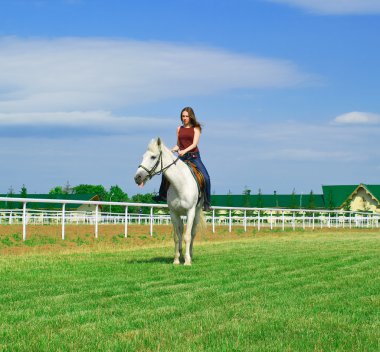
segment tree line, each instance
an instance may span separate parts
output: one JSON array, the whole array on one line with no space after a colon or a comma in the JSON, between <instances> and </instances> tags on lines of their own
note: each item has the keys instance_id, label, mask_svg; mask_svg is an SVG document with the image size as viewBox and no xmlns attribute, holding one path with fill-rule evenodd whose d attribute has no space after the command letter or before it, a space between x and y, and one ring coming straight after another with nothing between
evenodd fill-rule
<instances>
[{"instance_id":1,"label":"tree line","mask_svg":"<svg viewBox=\"0 0 380 352\"><path fill-rule=\"evenodd\" d=\"M49 190L48 194L57 196L61 195L78 194L95 194L99 196L100 201L128 202L133 203L153 203L152 197L156 194L151 193L141 194L137 194L131 197L129 197L127 193L123 191L121 187L117 185L112 186L107 190L103 185L81 184L73 187L67 182L65 186L55 186ZM125 207L114 205L107 207L106 211L110 211L116 213L122 213L125 211ZM19 194L21 198L27 198L28 194L27 187L23 185ZM7 196L11 197L16 195L12 187L8 191ZM144 207L141 211L144 213L149 212L149 209ZM140 209L131 209L131 211L140 211Z\"/></svg>"}]
</instances>

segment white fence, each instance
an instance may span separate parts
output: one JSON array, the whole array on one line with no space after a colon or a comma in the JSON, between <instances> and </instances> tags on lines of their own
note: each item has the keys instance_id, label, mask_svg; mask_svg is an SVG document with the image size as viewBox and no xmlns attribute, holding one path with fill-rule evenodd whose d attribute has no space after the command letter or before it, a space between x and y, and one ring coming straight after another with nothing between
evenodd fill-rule
<instances>
[{"instance_id":1,"label":"white fence","mask_svg":"<svg viewBox=\"0 0 380 352\"><path fill-rule=\"evenodd\" d=\"M153 235L153 225L171 224L170 216L165 214L155 214L154 209L167 208L167 204L158 204L136 203L64 200L0 197L0 201L22 203L22 210L8 209L0 210L0 225L22 224L24 241L26 240L27 230L27 224L39 225L52 224L60 224L62 228L62 239L65 240L65 224L90 224L94 226L95 237L98 237L99 224L124 224L124 236L128 237L128 225L135 224L144 224L150 226L150 234ZM210 215L206 215L206 221L212 224L213 233L217 225L228 226L231 233L233 226L242 226L246 232L248 227L257 227L258 232L262 228L277 229L286 230L284 229L308 228L312 229L319 228L378 228L380 215L376 213L369 213L329 210L262 208L250 208L222 207L214 206ZM61 204L62 208L58 211L52 210L36 210L27 208L27 203L48 203ZM67 204L91 205L95 206L95 211L91 212L77 211L69 211L65 209ZM122 206L125 210L123 214L100 212L100 206L106 206L105 209L112 205ZM149 214L129 213L129 207L149 208Z\"/></svg>"}]
</instances>

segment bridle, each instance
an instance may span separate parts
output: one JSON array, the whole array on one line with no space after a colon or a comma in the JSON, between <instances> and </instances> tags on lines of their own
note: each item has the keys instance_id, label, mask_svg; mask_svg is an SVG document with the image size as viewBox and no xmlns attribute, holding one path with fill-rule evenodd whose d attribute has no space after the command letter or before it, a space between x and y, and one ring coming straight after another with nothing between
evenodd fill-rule
<instances>
[{"instance_id":1,"label":"bridle","mask_svg":"<svg viewBox=\"0 0 380 352\"><path fill-rule=\"evenodd\" d=\"M179 156L171 163L164 167L163 164L162 152L162 148L160 146L159 151L160 151L158 159L151 169L150 170L145 167L144 165L140 164L139 167L140 168L144 169L148 174L145 180L150 179L156 175L158 175L162 173L172 166L173 165L175 165L179 159ZM159 166L161 163L161 167L157 172L156 170Z\"/></svg>"}]
</instances>

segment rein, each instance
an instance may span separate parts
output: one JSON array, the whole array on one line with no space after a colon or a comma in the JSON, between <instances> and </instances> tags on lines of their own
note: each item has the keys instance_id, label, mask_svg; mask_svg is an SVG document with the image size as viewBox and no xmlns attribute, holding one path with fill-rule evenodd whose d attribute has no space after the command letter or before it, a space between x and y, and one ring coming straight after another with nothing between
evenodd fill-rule
<instances>
[{"instance_id":1,"label":"rein","mask_svg":"<svg viewBox=\"0 0 380 352\"><path fill-rule=\"evenodd\" d=\"M172 166L173 165L175 165L179 159L179 156L171 163L168 165L164 167L163 165L162 150L160 147L160 151L158 159L155 164L151 169L152 170L148 170L144 165L140 164L139 167L140 168L144 169L148 174L147 179L150 179L156 175L158 175L162 173ZM161 162L161 169L157 171L156 170L158 167Z\"/></svg>"}]
</instances>

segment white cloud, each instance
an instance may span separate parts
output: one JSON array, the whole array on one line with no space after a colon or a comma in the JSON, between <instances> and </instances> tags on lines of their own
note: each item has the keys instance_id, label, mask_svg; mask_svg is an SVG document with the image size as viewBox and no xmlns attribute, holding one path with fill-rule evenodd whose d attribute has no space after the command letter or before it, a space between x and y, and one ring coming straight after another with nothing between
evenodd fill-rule
<instances>
[{"instance_id":1,"label":"white cloud","mask_svg":"<svg viewBox=\"0 0 380 352\"><path fill-rule=\"evenodd\" d=\"M232 118L224 120L213 118L208 121L201 136L200 147L203 160L211 176L213 189L218 195L228 192L241 193L245 184L253 189L262 188L265 193L275 189L290 193L295 186L298 190L320 190L320 184L363 182L376 183L376 174L380 153L377 142L380 131L380 125L348 125L286 122L276 123L268 119L259 122L252 119L244 121ZM163 137L166 145L171 146L176 142L172 118L169 126L165 126L156 135L156 126L152 130L148 126L154 123L154 119L146 119L141 125L141 133L126 135L109 134L93 136L73 136L69 135L64 138L51 138L29 135L18 138L3 136L0 140L0 160L4 170L0 183L0 188L4 194L11 184L18 191L24 182L30 191L43 192L56 185L64 185L68 179L72 185L83 183L111 185L118 184L127 190L130 195L140 191L134 183L133 177L150 140L158 135ZM144 192L158 191L161 177L156 177L144 187ZM97 122L99 127L103 118L112 124L116 117L98 112ZM79 116L81 123L86 124L88 116ZM127 123L123 126L114 122L118 128L127 130ZM0 132L5 128L0 123Z\"/></svg>"},{"instance_id":2,"label":"white cloud","mask_svg":"<svg viewBox=\"0 0 380 352\"><path fill-rule=\"evenodd\" d=\"M363 125L370 124L379 124L380 122L380 115L378 114L371 113L365 112L350 112L338 116L333 120L333 124L365 124Z\"/></svg>"},{"instance_id":3,"label":"white cloud","mask_svg":"<svg viewBox=\"0 0 380 352\"><path fill-rule=\"evenodd\" d=\"M316 145L314 149L303 148L297 149L295 148L264 152L260 154L260 159L263 160L274 159L272 160L295 161L306 161L310 162L317 161L321 162L332 161L344 162L357 161L363 160L363 156L358 153L353 153L352 151L332 150L320 150Z\"/></svg>"},{"instance_id":4,"label":"white cloud","mask_svg":"<svg viewBox=\"0 0 380 352\"><path fill-rule=\"evenodd\" d=\"M0 127L36 127L41 126L45 128L52 127L66 127L92 129L100 129L105 132L112 132L125 133L131 130L135 132L148 126L155 126L155 129L160 128L166 128L173 123L172 119L166 118L131 117L115 116L110 111L74 111L70 112L53 112L31 113L0 113Z\"/></svg>"},{"instance_id":5,"label":"white cloud","mask_svg":"<svg viewBox=\"0 0 380 352\"><path fill-rule=\"evenodd\" d=\"M330 124L315 124L291 122L272 123L249 121L235 121L231 122L218 121L213 124L208 123L208 127L204 134L202 143L207 143L207 148L214 158L219 158L218 162L223 163L224 159L234 159L235 163L241 162L256 167L267 161L283 163L302 162L308 163L315 162L321 165L331 162L339 164L378 158L376 139L380 132L378 126L366 126ZM221 139L232 141L228 145L220 144Z\"/></svg>"},{"instance_id":6,"label":"white cloud","mask_svg":"<svg viewBox=\"0 0 380 352\"><path fill-rule=\"evenodd\" d=\"M267 0L267 1L286 4L302 8L308 11L324 14L335 14L339 15L352 14L380 14L380 0Z\"/></svg>"},{"instance_id":7,"label":"white cloud","mask_svg":"<svg viewBox=\"0 0 380 352\"><path fill-rule=\"evenodd\" d=\"M1 38L0 43L0 110L5 113L26 112L87 111L111 111L136 104L156 101L169 98L199 95L208 95L240 88L285 87L308 83L316 78L301 72L292 62L243 55L215 49L158 42L144 42L121 40L71 38L47 40L37 39Z\"/></svg>"}]
</instances>

